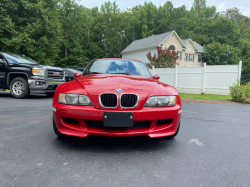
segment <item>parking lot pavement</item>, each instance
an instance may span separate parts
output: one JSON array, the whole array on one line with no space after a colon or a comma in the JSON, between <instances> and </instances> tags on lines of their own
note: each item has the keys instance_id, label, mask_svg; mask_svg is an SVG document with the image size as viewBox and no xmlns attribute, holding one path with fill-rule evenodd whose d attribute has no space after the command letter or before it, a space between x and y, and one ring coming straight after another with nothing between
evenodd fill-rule
<instances>
[{"instance_id":1,"label":"parking lot pavement","mask_svg":"<svg viewBox=\"0 0 250 187\"><path fill-rule=\"evenodd\" d=\"M103 137L69 138L62 140L58 139L53 132L51 119L52 115L51 107L53 99L42 95L35 95L23 100L13 98L8 94L0 92L0 186L23 186L27 187L44 186L118 186L142 186L146 187L171 186L183 186L187 187L200 186L233 186L250 186L250 150L249 146L250 138L250 105L227 105L195 103L183 103L183 111L180 131L177 137L173 140L165 138L151 139L147 137L113 138Z\"/></svg>"}]
</instances>

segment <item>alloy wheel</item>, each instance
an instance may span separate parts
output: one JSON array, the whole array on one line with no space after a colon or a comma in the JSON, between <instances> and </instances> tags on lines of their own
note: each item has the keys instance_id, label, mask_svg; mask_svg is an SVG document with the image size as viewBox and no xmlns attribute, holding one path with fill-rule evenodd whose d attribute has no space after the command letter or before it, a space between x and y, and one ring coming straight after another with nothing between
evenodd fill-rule
<instances>
[{"instance_id":1,"label":"alloy wheel","mask_svg":"<svg viewBox=\"0 0 250 187\"><path fill-rule=\"evenodd\" d=\"M20 81L17 81L13 84L12 89L14 93L14 94L19 95L21 95L25 89L24 84L24 83Z\"/></svg>"}]
</instances>

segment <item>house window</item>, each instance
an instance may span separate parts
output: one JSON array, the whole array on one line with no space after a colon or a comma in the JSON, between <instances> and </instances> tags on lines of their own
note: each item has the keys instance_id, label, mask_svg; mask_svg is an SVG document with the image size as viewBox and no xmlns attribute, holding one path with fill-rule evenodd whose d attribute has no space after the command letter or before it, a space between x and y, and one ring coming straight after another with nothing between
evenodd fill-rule
<instances>
[{"instance_id":1,"label":"house window","mask_svg":"<svg viewBox=\"0 0 250 187\"><path fill-rule=\"evenodd\" d=\"M173 45L171 45L169 46L170 50L175 50L175 46Z\"/></svg>"},{"instance_id":2,"label":"house window","mask_svg":"<svg viewBox=\"0 0 250 187\"><path fill-rule=\"evenodd\" d=\"M183 52L179 51L177 53L177 59L182 60L182 53Z\"/></svg>"},{"instance_id":3,"label":"house window","mask_svg":"<svg viewBox=\"0 0 250 187\"><path fill-rule=\"evenodd\" d=\"M188 53L185 53L185 61L188 61Z\"/></svg>"},{"instance_id":4,"label":"house window","mask_svg":"<svg viewBox=\"0 0 250 187\"><path fill-rule=\"evenodd\" d=\"M202 55L198 55L198 62L202 62Z\"/></svg>"},{"instance_id":5,"label":"house window","mask_svg":"<svg viewBox=\"0 0 250 187\"><path fill-rule=\"evenodd\" d=\"M194 60L193 57L194 55L193 54L189 54L189 61L193 61Z\"/></svg>"}]
</instances>

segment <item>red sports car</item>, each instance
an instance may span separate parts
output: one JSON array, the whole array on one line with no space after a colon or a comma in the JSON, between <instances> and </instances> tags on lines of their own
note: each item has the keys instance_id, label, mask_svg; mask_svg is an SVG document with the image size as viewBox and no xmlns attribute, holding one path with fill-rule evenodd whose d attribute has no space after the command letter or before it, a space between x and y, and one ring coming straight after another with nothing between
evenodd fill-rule
<instances>
[{"instance_id":1,"label":"red sports car","mask_svg":"<svg viewBox=\"0 0 250 187\"><path fill-rule=\"evenodd\" d=\"M120 137L129 136L139 136L146 135L152 138L169 136L167 137L173 137L177 135L180 127L180 121L182 109L181 106L181 100L177 90L173 87L159 81L159 76L156 75L152 77L144 63L139 61L127 59L98 59L90 62L86 68L82 75L75 73L76 79L72 81L60 85L56 90L53 101L53 125L55 133L59 137L67 135L73 136L84 137L91 135Z\"/></svg>"}]
</instances>

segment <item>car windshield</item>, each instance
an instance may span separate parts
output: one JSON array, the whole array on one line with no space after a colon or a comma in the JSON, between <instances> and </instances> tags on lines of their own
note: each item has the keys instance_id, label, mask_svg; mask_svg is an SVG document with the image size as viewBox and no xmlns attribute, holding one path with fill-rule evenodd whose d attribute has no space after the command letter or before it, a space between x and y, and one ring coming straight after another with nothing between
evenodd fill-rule
<instances>
[{"instance_id":1,"label":"car windshield","mask_svg":"<svg viewBox=\"0 0 250 187\"><path fill-rule=\"evenodd\" d=\"M129 60L125 59L101 59L99 60L95 60L90 63L85 70L83 75L90 74L120 74L135 75L139 75L151 77L151 75L146 67L143 62Z\"/></svg>"},{"instance_id":2,"label":"car windshield","mask_svg":"<svg viewBox=\"0 0 250 187\"><path fill-rule=\"evenodd\" d=\"M37 64L37 62L32 59L28 57L16 54L10 53L4 53L4 54L9 61L13 63L18 63L33 64Z\"/></svg>"}]
</instances>

